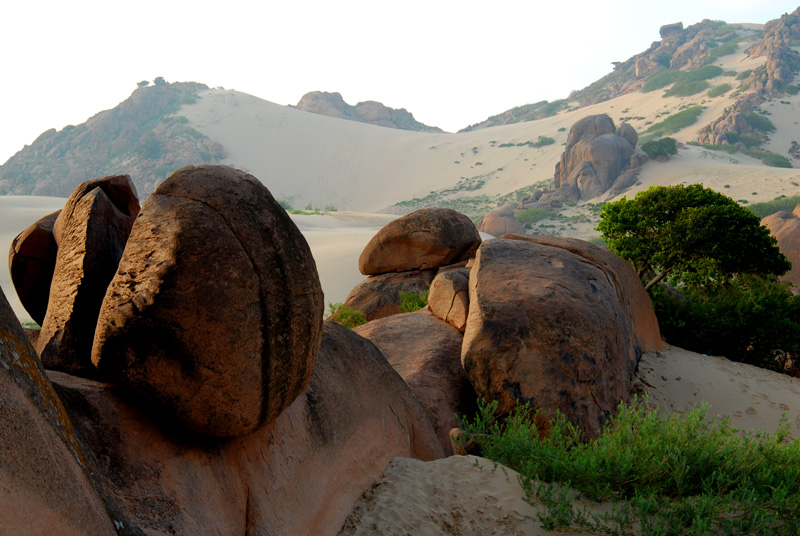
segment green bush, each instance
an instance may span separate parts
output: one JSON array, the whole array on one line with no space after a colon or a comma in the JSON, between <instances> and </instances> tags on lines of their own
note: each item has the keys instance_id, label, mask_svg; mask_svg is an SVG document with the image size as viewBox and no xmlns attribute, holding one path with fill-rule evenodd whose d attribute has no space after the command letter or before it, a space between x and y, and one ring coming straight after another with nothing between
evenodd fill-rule
<instances>
[{"instance_id":1,"label":"green bush","mask_svg":"<svg viewBox=\"0 0 800 536\"><path fill-rule=\"evenodd\" d=\"M641 91L644 92L651 92L662 88L673 83L681 76L679 71L666 70L655 74L649 77L649 78L644 85Z\"/></svg>"},{"instance_id":2,"label":"green bush","mask_svg":"<svg viewBox=\"0 0 800 536\"><path fill-rule=\"evenodd\" d=\"M669 137L665 137L656 141L650 141L646 142L641 145L642 150L646 153L649 158L656 158L660 156L669 156L677 154L677 143L675 139Z\"/></svg>"},{"instance_id":3,"label":"green bush","mask_svg":"<svg viewBox=\"0 0 800 536\"><path fill-rule=\"evenodd\" d=\"M734 39L725 43L714 48L713 49L708 56L704 59L704 63L708 64L712 63L721 57L735 53L738 47L739 39Z\"/></svg>"},{"instance_id":4,"label":"green bush","mask_svg":"<svg viewBox=\"0 0 800 536\"><path fill-rule=\"evenodd\" d=\"M328 318L333 321L345 327L352 329L368 322L363 312L351 308L340 303L334 303L328 302Z\"/></svg>"},{"instance_id":5,"label":"green bush","mask_svg":"<svg viewBox=\"0 0 800 536\"><path fill-rule=\"evenodd\" d=\"M789 197L781 196L771 201L758 203L754 203L747 208L760 218L762 218L780 211L792 212L797 205L800 204L800 196L793 196Z\"/></svg>"},{"instance_id":6,"label":"green bush","mask_svg":"<svg viewBox=\"0 0 800 536\"><path fill-rule=\"evenodd\" d=\"M532 224L543 219L554 218L558 215L549 209L541 208L528 208L515 214L516 219L523 224Z\"/></svg>"},{"instance_id":7,"label":"green bush","mask_svg":"<svg viewBox=\"0 0 800 536\"><path fill-rule=\"evenodd\" d=\"M651 139L670 135L686 127L696 123L703 110L702 106L692 106L670 116L661 121L650 126L644 133L649 135Z\"/></svg>"},{"instance_id":8,"label":"green bush","mask_svg":"<svg viewBox=\"0 0 800 536\"><path fill-rule=\"evenodd\" d=\"M428 305L429 289L417 292L410 292L400 291L399 294L401 301L400 308L403 313L413 312L423 308Z\"/></svg>"},{"instance_id":9,"label":"green bush","mask_svg":"<svg viewBox=\"0 0 800 536\"><path fill-rule=\"evenodd\" d=\"M783 372L786 355L797 355L800 350L800 297L793 295L784 284L770 278L751 275L743 275L728 283L709 283L703 287L672 290L662 287L653 288L652 299L662 335L672 344L700 353L722 355L732 360Z\"/></svg>"},{"instance_id":10,"label":"green bush","mask_svg":"<svg viewBox=\"0 0 800 536\"><path fill-rule=\"evenodd\" d=\"M774 132L776 128L769 118L754 112L750 112L742 114L749 123L753 129L761 132L768 133Z\"/></svg>"},{"instance_id":11,"label":"green bush","mask_svg":"<svg viewBox=\"0 0 800 536\"><path fill-rule=\"evenodd\" d=\"M540 434L535 424L543 422L543 414L526 406L517 407L505 420L496 416L496 403L481 403L473 421L462 419L463 437L480 445L483 456L517 471L527 501L533 504L536 498L544 505L536 515L546 530L567 529L609 534L632 534L634 524L640 524L640 535L767 534L794 536L800 528L800 440L790 441L791 424L784 414L774 435L764 432L744 434L732 427L728 419L709 418L707 403L684 414L668 415L635 398L630 405L619 404L617 416L609 419L596 440L589 441L559 412L551 419L546 434ZM577 497L574 489L591 501L616 503L610 513L596 514L591 506L576 510L573 503Z\"/></svg>"},{"instance_id":12,"label":"green bush","mask_svg":"<svg viewBox=\"0 0 800 536\"><path fill-rule=\"evenodd\" d=\"M708 91L707 95L711 98L715 98L722 95L726 93L732 89L731 83L724 83L713 87Z\"/></svg>"},{"instance_id":13,"label":"green bush","mask_svg":"<svg viewBox=\"0 0 800 536\"><path fill-rule=\"evenodd\" d=\"M709 86L708 82L704 80L680 80L664 93L663 97L676 96L681 97L690 96L701 92L707 89Z\"/></svg>"},{"instance_id":14,"label":"green bush","mask_svg":"<svg viewBox=\"0 0 800 536\"><path fill-rule=\"evenodd\" d=\"M749 77L752 72L752 69L748 69L741 72L736 76L736 80L743 80Z\"/></svg>"},{"instance_id":15,"label":"green bush","mask_svg":"<svg viewBox=\"0 0 800 536\"><path fill-rule=\"evenodd\" d=\"M787 168L793 168L791 161L787 158L781 155L767 151L747 148L742 148L741 152L749 156L760 159L765 164L772 167Z\"/></svg>"},{"instance_id":16,"label":"green bush","mask_svg":"<svg viewBox=\"0 0 800 536\"><path fill-rule=\"evenodd\" d=\"M683 72L681 76L681 81L689 82L694 81L707 80L719 76L724 72L721 67L712 65L706 65L690 71Z\"/></svg>"}]
</instances>

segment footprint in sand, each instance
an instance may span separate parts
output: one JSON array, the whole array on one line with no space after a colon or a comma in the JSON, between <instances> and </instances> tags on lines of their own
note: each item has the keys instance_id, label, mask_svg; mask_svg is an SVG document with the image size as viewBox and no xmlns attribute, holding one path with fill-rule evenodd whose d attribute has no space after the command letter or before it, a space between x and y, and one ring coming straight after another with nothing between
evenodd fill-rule
<instances>
[{"instance_id":1,"label":"footprint in sand","mask_svg":"<svg viewBox=\"0 0 800 536\"><path fill-rule=\"evenodd\" d=\"M790 409L791 408L787 405L782 403L778 405L782 411L789 411Z\"/></svg>"},{"instance_id":2,"label":"footprint in sand","mask_svg":"<svg viewBox=\"0 0 800 536\"><path fill-rule=\"evenodd\" d=\"M745 411L748 415L753 415L757 414L757 410L752 407L748 407Z\"/></svg>"}]
</instances>

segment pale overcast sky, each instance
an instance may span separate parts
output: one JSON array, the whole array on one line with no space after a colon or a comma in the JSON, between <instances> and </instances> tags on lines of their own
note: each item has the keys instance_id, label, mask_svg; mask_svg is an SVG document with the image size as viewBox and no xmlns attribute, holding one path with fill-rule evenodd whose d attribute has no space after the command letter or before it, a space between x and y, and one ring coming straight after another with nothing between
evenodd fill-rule
<instances>
[{"instance_id":1,"label":"pale overcast sky","mask_svg":"<svg viewBox=\"0 0 800 536\"><path fill-rule=\"evenodd\" d=\"M127 98L140 80L195 81L245 92L279 104L295 104L308 90L339 91L348 103L374 99L394 108L406 108L420 121L452 132L517 105L561 98L610 72L612 61L622 61L647 48L658 37L660 25L682 21L686 27L705 18L735 22L762 23L798 8L799 1L749 0L586 1L502 0L405 0L401 2L307 0L303 2L235 0L216 1L142 0L131 2L45 0L36 2L7 2L0 10L0 43L4 75L0 104L0 164L47 129L77 124Z\"/></svg>"}]
</instances>

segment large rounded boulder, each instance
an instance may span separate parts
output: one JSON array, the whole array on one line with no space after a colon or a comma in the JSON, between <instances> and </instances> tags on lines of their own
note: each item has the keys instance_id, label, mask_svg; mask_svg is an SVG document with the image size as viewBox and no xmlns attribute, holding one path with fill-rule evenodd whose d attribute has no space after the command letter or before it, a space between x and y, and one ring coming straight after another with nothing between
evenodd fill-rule
<instances>
[{"instance_id":1,"label":"large rounded boulder","mask_svg":"<svg viewBox=\"0 0 800 536\"><path fill-rule=\"evenodd\" d=\"M481 244L470 274L470 307L462 350L462 364L478 396L499 402L499 411L508 411L519 403L530 403L532 407L550 411L559 410L590 437L596 437L604 423L620 402L629 398L631 377L643 349L632 317L632 307L624 301L624 287L605 263L562 247L508 238L501 238Z\"/></svg>"},{"instance_id":2,"label":"large rounded boulder","mask_svg":"<svg viewBox=\"0 0 800 536\"><path fill-rule=\"evenodd\" d=\"M370 241L364 249L359 259L359 268L362 274L369 275L416 270L428 270L455 263L466 259L472 255L481 242L478 230L468 217L452 209L440 208L428 208L417 211L392 221L381 229Z\"/></svg>"},{"instance_id":3,"label":"large rounded boulder","mask_svg":"<svg viewBox=\"0 0 800 536\"><path fill-rule=\"evenodd\" d=\"M147 199L136 221L118 269L105 298L95 334L92 360L104 377L123 386L133 398L154 406L192 430L211 436L228 437L244 434L276 418L308 386L322 335L323 297L314 260L303 235L269 192L255 177L225 166L190 166L177 171Z\"/></svg>"}]
</instances>

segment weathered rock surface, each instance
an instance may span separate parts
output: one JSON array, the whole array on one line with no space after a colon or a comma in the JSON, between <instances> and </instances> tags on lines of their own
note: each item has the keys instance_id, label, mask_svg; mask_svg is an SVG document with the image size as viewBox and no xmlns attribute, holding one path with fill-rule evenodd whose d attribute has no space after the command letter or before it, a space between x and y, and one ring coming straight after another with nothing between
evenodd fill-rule
<instances>
[{"instance_id":1,"label":"weathered rock surface","mask_svg":"<svg viewBox=\"0 0 800 536\"><path fill-rule=\"evenodd\" d=\"M46 368L82 374L94 372L91 362L92 342L101 305L109 284L117 269L127 239L139 210L135 187L127 175L118 175L89 180L80 184L69 198L53 224L52 233L58 248L46 313L36 347Z\"/></svg>"},{"instance_id":2,"label":"weathered rock surface","mask_svg":"<svg viewBox=\"0 0 800 536\"><path fill-rule=\"evenodd\" d=\"M781 277L780 280L790 282L795 285L794 292L796 293L800 292L800 205L798 205L792 213L782 211L768 216L762 219L761 224L767 227L772 235L777 239L780 250L792 262L792 269Z\"/></svg>"},{"instance_id":3,"label":"weathered rock surface","mask_svg":"<svg viewBox=\"0 0 800 536\"><path fill-rule=\"evenodd\" d=\"M459 425L456 414L462 415L474 408L476 401L474 392L468 381L460 360L463 334L425 309L414 312L380 319L358 327L354 331L374 343L392 366L396 370L423 405L442 446L445 455L453 455L449 432Z\"/></svg>"},{"instance_id":4,"label":"weathered rock surface","mask_svg":"<svg viewBox=\"0 0 800 536\"><path fill-rule=\"evenodd\" d=\"M470 311L462 349L462 363L478 396L499 401L499 411L507 411L520 402L530 402L533 407L561 411L590 437L595 437L618 403L629 397L631 376L644 346L639 340L636 326L631 316L633 307L623 302L624 290L605 264L567 249L515 239L503 238L487 242L480 247L470 274Z\"/></svg>"},{"instance_id":5,"label":"weathered rock surface","mask_svg":"<svg viewBox=\"0 0 800 536\"><path fill-rule=\"evenodd\" d=\"M768 91L778 90L785 85L791 83L794 78L793 74L800 66L800 54L792 48L794 40L800 39L800 8L790 14L768 22L764 25L762 41L748 50L748 54L752 58L766 56L766 62L764 76L747 81L757 84L759 88Z\"/></svg>"},{"instance_id":6,"label":"weathered rock surface","mask_svg":"<svg viewBox=\"0 0 800 536\"><path fill-rule=\"evenodd\" d=\"M430 286L430 290L428 298L430 311L439 318L447 322L463 333L465 329L469 310L469 269L455 269L438 273Z\"/></svg>"},{"instance_id":7,"label":"weathered rock surface","mask_svg":"<svg viewBox=\"0 0 800 536\"><path fill-rule=\"evenodd\" d=\"M681 22L676 23L664 25L660 28L659 32L662 39L668 37L669 35L680 34L683 32L683 23Z\"/></svg>"},{"instance_id":8,"label":"weathered rock surface","mask_svg":"<svg viewBox=\"0 0 800 536\"><path fill-rule=\"evenodd\" d=\"M313 91L304 95L295 107L301 110L337 118L356 121L391 128L416 131L442 133L443 131L436 127L431 127L416 121L411 113L404 109L395 109L387 107L380 102L372 101L360 102L354 106L346 103L340 93L336 92L331 93L318 91Z\"/></svg>"},{"instance_id":9,"label":"weathered rock surface","mask_svg":"<svg viewBox=\"0 0 800 536\"><path fill-rule=\"evenodd\" d=\"M625 123L621 131L625 136L617 135L613 120L605 114L584 117L573 125L568 136L565 149L559 162L556 166L554 183L557 190L563 187L577 189L580 199L590 199L609 190L615 181L629 166L635 143L638 139L633 128ZM546 194L541 201L549 200L551 194Z\"/></svg>"},{"instance_id":10,"label":"weathered rock surface","mask_svg":"<svg viewBox=\"0 0 800 536\"><path fill-rule=\"evenodd\" d=\"M481 240L478 230L468 217L454 210L445 208L430 208L419 210L392 221L383 227L370 241L361 253L359 260L359 269L363 275L372 275L413 270L429 270L464 260L473 255Z\"/></svg>"},{"instance_id":11,"label":"weathered rock surface","mask_svg":"<svg viewBox=\"0 0 800 536\"><path fill-rule=\"evenodd\" d=\"M504 234L523 234L525 229L523 225L515 218L513 209L499 208L492 210L484 216L477 227L479 231L495 236L501 236Z\"/></svg>"},{"instance_id":12,"label":"weathered rock surface","mask_svg":"<svg viewBox=\"0 0 800 536\"><path fill-rule=\"evenodd\" d=\"M9 252L9 270L11 278L20 301L35 322L41 326L46 315L51 283L55 267L58 248L53 233L53 225L61 210L59 210L40 219L17 236L12 242Z\"/></svg>"},{"instance_id":13,"label":"weathered rock surface","mask_svg":"<svg viewBox=\"0 0 800 536\"><path fill-rule=\"evenodd\" d=\"M0 290L0 394L0 414L3 418L0 431L0 533L20 536L54 534L89 536L117 534L100 497L85 473L83 454L66 413L5 297Z\"/></svg>"},{"instance_id":14,"label":"weathered rock surface","mask_svg":"<svg viewBox=\"0 0 800 536\"><path fill-rule=\"evenodd\" d=\"M228 437L243 434L275 419L308 385L321 339L323 299L316 267L307 243L287 214L255 177L225 166L186 167L172 175L145 203L131 233L125 252L103 303L95 337L92 360L106 378L121 385L141 403L153 403L188 428L212 436Z\"/></svg>"},{"instance_id":15,"label":"weathered rock surface","mask_svg":"<svg viewBox=\"0 0 800 536\"><path fill-rule=\"evenodd\" d=\"M51 375L76 427L85 440L89 467L102 478L110 495L128 515L132 523L147 534L218 534L222 535L265 534L280 536L311 534L322 536L336 534L356 501L380 475L393 457L400 456L431 460L444 456L438 441L419 402L374 345L348 329L326 321L322 343L309 387L272 423L234 440L216 440L182 431L152 412L144 412L118 387L55 372Z\"/></svg>"},{"instance_id":16,"label":"weathered rock surface","mask_svg":"<svg viewBox=\"0 0 800 536\"><path fill-rule=\"evenodd\" d=\"M584 259L588 262L598 266L608 273L617 290L617 297L630 322L633 323L635 336L641 351L660 351L664 346L661 337L658 322L649 296L638 276L629 264L620 257L606 249L595 246L583 240L566 237L536 236L508 236L504 237L563 249ZM632 363L634 369L637 363Z\"/></svg>"},{"instance_id":17,"label":"weathered rock surface","mask_svg":"<svg viewBox=\"0 0 800 536\"><path fill-rule=\"evenodd\" d=\"M419 292L427 290L436 275L436 270L425 270L396 273L388 273L380 275L370 276L353 288L345 300L344 305L363 312L368 321L374 320L401 313L401 292Z\"/></svg>"}]
</instances>

